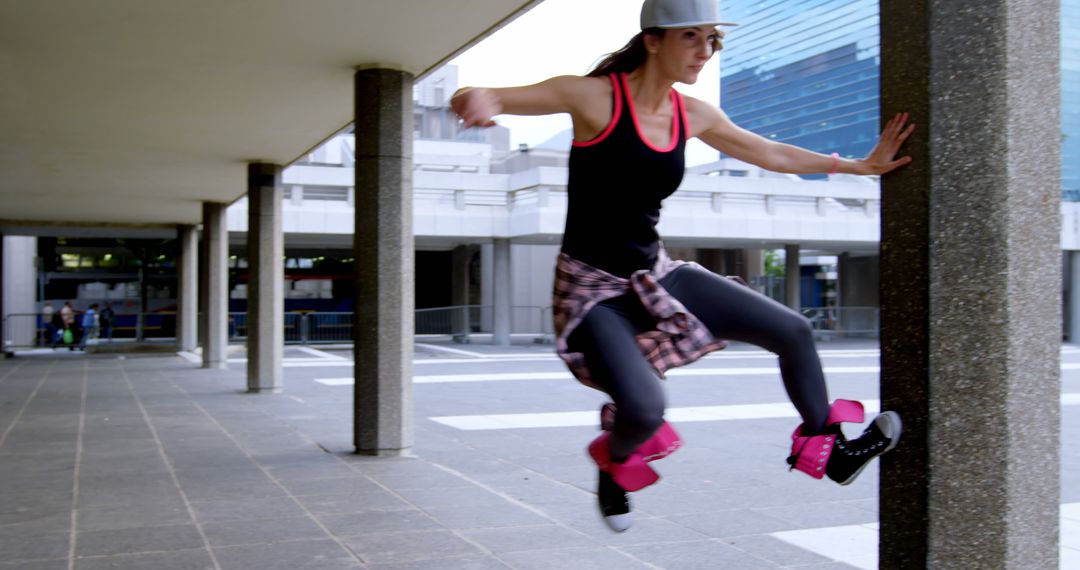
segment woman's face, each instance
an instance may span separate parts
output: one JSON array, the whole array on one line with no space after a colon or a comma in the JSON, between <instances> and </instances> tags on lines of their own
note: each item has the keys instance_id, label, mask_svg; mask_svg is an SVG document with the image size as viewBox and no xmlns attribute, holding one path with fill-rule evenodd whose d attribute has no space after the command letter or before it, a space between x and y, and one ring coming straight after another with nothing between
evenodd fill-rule
<instances>
[{"instance_id":1,"label":"woman's face","mask_svg":"<svg viewBox=\"0 0 1080 570\"><path fill-rule=\"evenodd\" d=\"M662 69L672 80L686 84L692 84L697 81L698 75L720 45L723 33L710 26L666 30L662 37L654 36L647 37L647 48L657 56L656 60Z\"/></svg>"}]
</instances>

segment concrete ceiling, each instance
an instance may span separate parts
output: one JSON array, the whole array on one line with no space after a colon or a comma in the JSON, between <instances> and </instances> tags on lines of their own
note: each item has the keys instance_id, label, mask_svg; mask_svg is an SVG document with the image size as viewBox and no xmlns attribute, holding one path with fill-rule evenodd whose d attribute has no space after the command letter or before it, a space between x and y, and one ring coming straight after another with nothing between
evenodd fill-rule
<instances>
[{"instance_id":1,"label":"concrete ceiling","mask_svg":"<svg viewBox=\"0 0 1080 570\"><path fill-rule=\"evenodd\" d=\"M246 163L255 160L289 164L353 121L353 74L358 67L386 67L424 75L539 2L535 0L251 0L0 0L0 227L9 232L21 227L110 226L145 227L200 222L202 201L232 202L246 191Z\"/></svg>"}]
</instances>

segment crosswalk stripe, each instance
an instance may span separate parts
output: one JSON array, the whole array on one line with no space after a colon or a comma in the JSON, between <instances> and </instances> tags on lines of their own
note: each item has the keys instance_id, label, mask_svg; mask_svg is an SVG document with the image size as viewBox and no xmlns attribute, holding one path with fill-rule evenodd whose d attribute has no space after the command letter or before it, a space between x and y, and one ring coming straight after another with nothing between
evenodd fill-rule
<instances>
[{"instance_id":1,"label":"crosswalk stripe","mask_svg":"<svg viewBox=\"0 0 1080 570\"><path fill-rule=\"evenodd\" d=\"M414 375L413 384L480 382L503 381L573 380L573 376L569 372L565 371L512 373L461 374L437 375ZM668 371L667 377L678 376L688 377L699 376L737 376L760 375L779 375L779 368L682 368ZM864 367L824 367L825 374L864 373L876 373L880 369L874 365ZM327 378L315 379L319 383L330 386L353 385L353 378Z\"/></svg>"},{"instance_id":2,"label":"crosswalk stripe","mask_svg":"<svg viewBox=\"0 0 1080 570\"><path fill-rule=\"evenodd\" d=\"M588 411L454 416L439 416L427 418L433 421L465 431L593 426L598 423L598 413L594 410ZM735 405L678 407L668 408L665 413L665 419L675 423L785 418L798 417L798 413L789 402ZM879 406L879 400L862 400L868 415L877 413Z\"/></svg>"},{"instance_id":3,"label":"crosswalk stripe","mask_svg":"<svg viewBox=\"0 0 1080 570\"><path fill-rule=\"evenodd\" d=\"M573 380L572 376L567 370L547 372L500 373L428 375L413 375L413 384L457 383L478 382ZM668 377L736 376L779 375L779 369L775 367L700 368L699 367L673 369L667 372ZM880 372L880 366L826 367L822 368L826 374L875 374ZM355 382L352 377L316 378L317 383L329 386L342 386L351 385ZM1066 363L1061 365L1062 370L1080 370L1080 363Z\"/></svg>"},{"instance_id":4,"label":"crosswalk stripe","mask_svg":"<svg viewBox=\"0 0 1080 570\"><path fill-rule=\"evenodd\" d=\"M595 426L598 422L598 414L596 410L560 412L442 416L428 417L432 421L465 431ZM789 402L711 406L677 407L667 408L664 418L675 423L768 419L797 418L799 414ZM881 401L874 399L862 400L867 416L878 413ZM1061 395L1061 405L1080 405L1080 392Z\"/></svg>"},{"instance_id":5,"label":"crosswalk stripe","mask_svg":"<svg viewBox=\"0 0 1080 570\"><path fill-rule=\"evenodd\" d=\"M851 525L777 532L769 534L773 537L824 557L865 570L874 570L878 567L879 526L876 522L860 525ZM1061 504L1059 518L1060 540L1059 568L1080 568L1080 503Z\"/></svg>"}]
</instances>

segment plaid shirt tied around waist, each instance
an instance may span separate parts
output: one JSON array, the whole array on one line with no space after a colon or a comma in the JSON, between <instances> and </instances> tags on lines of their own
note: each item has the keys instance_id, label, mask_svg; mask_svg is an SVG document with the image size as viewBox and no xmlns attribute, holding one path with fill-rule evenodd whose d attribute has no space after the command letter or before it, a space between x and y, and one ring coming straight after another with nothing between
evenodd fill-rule
<instances>
[{"instance_id":1,"label":"plaid shirt tied around waist","mask_svg":"<svg viewBox=\"0 0 1080 570\"><path fill-rule=\"evenodd\" d=\"M637 343L644 357L663 379L666 370L692 363L710 352L727 347L727 341L715 339L705 325L659 284L659 280L674 270L684 265L700 266L691 262L671 260L661 247L657 261L651 270L639 270L627 278L618 277L560 252L557 262L553 299L553 314L557 353L575 377L585 385L598 389L603 389L593 381L583 353L569 351L567 339L594 306L608 299L633 291L647 311L656 319L656 328L636 336Z\"/></svg>"}]
</instances>

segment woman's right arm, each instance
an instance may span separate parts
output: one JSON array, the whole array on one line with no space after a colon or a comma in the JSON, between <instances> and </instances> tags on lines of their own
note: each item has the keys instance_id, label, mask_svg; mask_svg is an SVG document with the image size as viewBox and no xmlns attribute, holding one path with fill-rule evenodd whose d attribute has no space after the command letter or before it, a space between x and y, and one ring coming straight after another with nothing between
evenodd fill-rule
<instances>
[{"instance_id":1,"label":"woman's right arm","mask_svg":"<svg viewBox=\"0 0 1080 570\"><path fill-rule=\"evenodd\" d=\"M468 87L458 90L451 99L451 108L464 122L464 128L494 126L493 116L501 114L524 115L541 115L561 113L569 113L577 118L582 114L584 102L594 100L594 91L601 85L596 78L573 76L558 76L533 85L507 88L478 88Z\"/></svg>"}]
</instances>

